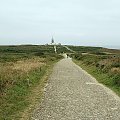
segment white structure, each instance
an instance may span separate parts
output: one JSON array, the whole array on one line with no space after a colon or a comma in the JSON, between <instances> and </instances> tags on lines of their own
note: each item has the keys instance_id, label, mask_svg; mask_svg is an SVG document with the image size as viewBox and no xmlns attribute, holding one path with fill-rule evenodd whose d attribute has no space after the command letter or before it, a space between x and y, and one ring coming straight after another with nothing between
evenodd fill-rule
<instances>
[{"instance_id":1,"label":"white structure","mask_svg":"<svg viewBox=\"0 0 120 120\"><path fill-rule=\"evenodd\" d=\"M50 45L54 46L54 52L57 53L57 44L55 42L53 36L50 44Z\"/></svg>"},{"instance_id":2,"label":"white structure","mask_svg":"<svg viewBox=\"0 0 120 120\"><path fill-rule=\"evenodd\" d=\"M57 45L54 41L54 40L53 36L50 44L51 45Z\"/></svg>"},{"instance_id":3,"label":"white structure","mask_svg":"<svg viewBox=\"0 0 120 120\"><path fill-rule=\"evenodd\" d=\"M49 44L45 44L48 45L61 45L61 43L55 43L54 38L52 36L51 43Z\"/></svg>"},{"instance_id":4,"label":"white structure","mask_svg":"<svg viewBox=\"0 0 120 120\"><path fill-rule=\"evenodd\" d=\"M50 45L54 47L54 52L57 53L57 46L61 45L61 43L57 43L59 44L55 43L55 42L53 37L52 36L51 43L49 44L44 44L46 45Z\"/></svg>"}]
</instances>

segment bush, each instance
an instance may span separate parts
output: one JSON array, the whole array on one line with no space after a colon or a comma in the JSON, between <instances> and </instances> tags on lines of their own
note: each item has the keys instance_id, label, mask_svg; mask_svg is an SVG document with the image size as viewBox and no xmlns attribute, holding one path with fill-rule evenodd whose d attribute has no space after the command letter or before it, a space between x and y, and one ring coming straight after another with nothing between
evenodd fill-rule
<instances>
[{"instance_id":1,"label":"bush","mask_svg":"<svg viewBox=\"0 0 120 120\"><path fill-rule=\"evenodd\" d=\"M45 54L42 52L38 52L33 55L37 56L43 56Z\"/></svg>"},{"instance_id":2,"label":"bush","mask_svg":"<svg viewBox=\"0 0 120 120\"><path fill-rule=\"evenodd\" d=\"M113 80L114 84L120 87L120 74L116 74L115 76L114 74Z\"/></svg>"},{"instance_id":3,"label":"bush","mask_svg":"<svg viewBox=\"0 0 120 120\"><path fill-rule=\"evenodd\" d=\"M92 54L99 55L106 55L106 53L97 51L93 52L89 52Z\"/></svg>"},{"instance_id":4,"label":"bush","mask_svg":"<svg viewBox=\"0 0 120 120\"><path fill-rule=\"evenodd\" d=\"M78 60L81 60L82 56L82 54L80 53L76 53L75 55L74 53L74 58Z\"/></svg>"},{"instance_id":5,"label":"bush","mask_svg":"<svg viewBox=\"0 0 120 120\"><path fill-rule=\"evenodd\" d=\"M114 64L113 62L111 66L114 67L120 67L120 63L116 63L116 61Z\"/></svg>"}]
</instances>

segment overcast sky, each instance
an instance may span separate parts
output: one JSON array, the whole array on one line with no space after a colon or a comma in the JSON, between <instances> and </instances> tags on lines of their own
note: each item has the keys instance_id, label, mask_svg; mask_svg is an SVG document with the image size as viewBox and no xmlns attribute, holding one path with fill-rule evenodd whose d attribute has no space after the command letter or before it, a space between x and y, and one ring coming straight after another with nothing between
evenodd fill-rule
<instances>
[{"instance_id":1,"label":"overcast sky","mask_svg":"<svg viewBox=\"0 0 120 120\"><path fill-rule=\"evenodd\" d=\"M65 44L83 45L104 46L120 46L120 0L58 0L4 0L0 0L0 45L5 44L43 44L47 43L51 41L51 37L54 36L55 41L58 42Z\"/></svg>"}]
</instances>

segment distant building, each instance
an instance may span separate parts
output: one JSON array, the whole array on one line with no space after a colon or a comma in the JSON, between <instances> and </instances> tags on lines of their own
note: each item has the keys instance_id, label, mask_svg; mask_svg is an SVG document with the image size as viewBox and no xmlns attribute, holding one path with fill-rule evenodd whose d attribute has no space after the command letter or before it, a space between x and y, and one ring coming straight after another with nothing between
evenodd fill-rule
<instances>
[{"instance_id":1,"label":"distant building","mask_svg":"<svg viewBox=\"0 0 120 120\"><path fill-rule=\"evenodd\" d=\"M53 37L52 36L51 43L49 44L48 43L44 45L52 45L58 46L56 45L61 45L61 43L55 43L55 41Z\"/></svg>"},{"instance_id":2,"label":"distant building","mask_svg":"<svg viewBox=\"0 0 120 120\"><path fill-rule=\"evenodd\" d=\"M50 45L57 45L55 42L53 37L52 37Z\"/></svg>"},{"instance_id":3,"label":"distant building","mask_svg":"<svg viewBox=\"0 0 120 120\"><path fill-rule=\"evenodd\" d=\"M51 44L54 44L54 38L52 36Z\"/></svg>"}]
</instances>

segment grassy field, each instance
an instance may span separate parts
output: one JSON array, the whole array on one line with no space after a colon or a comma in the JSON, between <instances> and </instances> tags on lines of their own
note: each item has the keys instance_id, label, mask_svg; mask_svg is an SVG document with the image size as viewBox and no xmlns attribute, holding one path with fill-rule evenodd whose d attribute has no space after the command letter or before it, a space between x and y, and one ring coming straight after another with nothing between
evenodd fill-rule
<instances>
[{"instance_id":1,"label":"grassy field","mask_svg":"<svg viewBox=\"0 0 120 120\"><path fill-rule=\"evenodd\" d=\"M110 49L101 47L97 47L83 46L68 46L69 48L77 52L78 53L86 53L99 55L98 54L100 55L111 54L120 54L120 50L114 49Z\"/></svg>"},{"instance_id":2,"label":"grassy field","mask_svg":"<svg viewBox=\"0 0 120 120\"><path fill-rule=\"evenodd\" d=\"M36 93L33 94L33 92L38 85L40 86L39 90L43 88L44 84L46 79L43 80L43 76L46 76L46 71L56 62L62 58L63 57L58 54L54 54L54 51L53 46L40 46L24 45L26 46L20 45L22 46L0 46L0 120L15 120L20 119L22 115L25 112L23 111L33 103L31 103L32 97L30 96L35 96Z\"/></svg>"},{"instance_id":3,"label":"grassy field","mask_svg":"<svg viewBox=\"0 0 120 120\"><path fill-rule=\"evenodd\" d=\"M120 95L120 50L114 50L110 49L102 48L93 47L93 50L92 47L84 47L84 50L79 47L73 49L77 52L74 54L70 54L74 59L75 63L79 65L89 73L95 77L99 82L105 85L113 90L119 95ZM72 46L71 49L73 48Z\"/></svg>"},{"instance_id":4,"label":"grassy field","mask_svg":"<svg viewBox=\"0 0 120 120\"><path fill-rule=\"evenodd\" d=\"M58 55L61 53L66 53L73 58L76 63L82 67L96 78L99 82L104 84L112 89L118 94L120 95L120 50L115 50L98 47L94 47L74 46L67 46L71 49L75 51L75 53L73 53L62 46L57 46L57 50L58 54L56 54L54 52L53 46L37 45L21 45L17 46L0 46L0 120L27 120L31 111L31 110L37 102L38 101L40 101L42 94L42 90L50 73L49 71L50 71L52 67L58 60L62 59L62 55Z\"/></svg>"}]
</instances>

